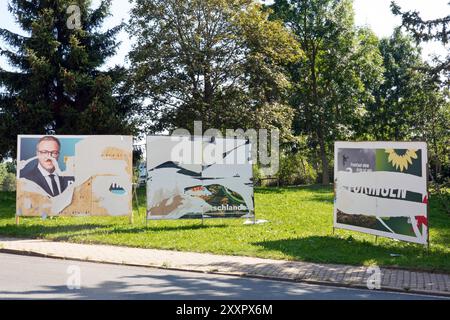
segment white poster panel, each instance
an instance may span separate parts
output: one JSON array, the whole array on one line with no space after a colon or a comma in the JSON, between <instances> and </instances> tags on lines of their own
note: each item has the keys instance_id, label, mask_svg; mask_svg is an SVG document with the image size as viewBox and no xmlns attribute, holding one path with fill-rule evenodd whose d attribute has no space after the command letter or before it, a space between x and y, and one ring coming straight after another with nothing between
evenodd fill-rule
<instances>
[{"instance_id":1,"label":"white poster panel","mask_svg":"<svg viewBox=\"0 0 450 320\"><path fill-rule=\"evenodd\" d=\"M335 166L334 170L335 186L334 227L362 232L422 244L428 244L428 223L427 206L428 202L427 179L427 144L422 142L335 142Z\"/></svg>"},{"instance_id":2,"label":"white poster panel","mask_svg":"<svg viewBox=\"0 0 450 320\"><path fill-rule=\"evenodd\" d=\"M254 211L253 178L251 155L251 144L249 140L236 138L227 138L205 137L203 140L203 154L202 179L204 192L210 196L206 199L209 205L204 207L206 217L233 216L242 216L244 212L246 217L252 217Z\"/></svg>"},{"instance_id":3,"label":"white poster panel","mask_svg":"<svg viewBox=\"0 0 450 320\"><path fill-rule=\"evenodd\" d=\"M252 166L250 159L251 144L247 141L240 139L230 139L195 137L147 136L147 168L148 172L147 191L147 219L168 219L214 217L252 217L254 209L253 199ZM236 156L243 158L236 160Z\"/></svg>"},{"instance_id":4,"label":"white poster panel","mask_svg":"<svg viewBox=\"0 0 450 320\"><path fill-rule=\"evenodd\" d=\"M17 216L54 216L58 215L77 216L83 215L106 216L113 216L132 215L132 136L67 136L19 135L18 140L17 191L16 212Z\"/></svg>"},{"instance_id":5,"label":"white poster panel","mask_svg":"<svg viewBox=\"0 0 450 320\"><path fill-rule=\"evenodd\" d=\"M188 216L193 218L202 217L204 202L199 195L202 183L201 176L202 165L201 162L201 140L194 141L189 137L147 136L147 217L150 219L178 219L184 216ZM200 155L197 160L193 157L196 153ZM193 152L197 143L199 147Z\"/></svg>"}]
</instances>

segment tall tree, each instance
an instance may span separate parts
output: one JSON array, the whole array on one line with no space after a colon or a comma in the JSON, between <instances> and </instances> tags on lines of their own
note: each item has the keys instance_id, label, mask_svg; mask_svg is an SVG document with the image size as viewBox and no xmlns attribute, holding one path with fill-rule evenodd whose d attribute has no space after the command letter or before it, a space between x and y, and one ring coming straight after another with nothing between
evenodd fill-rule
<instances>
[{"instance_id":1,"label":"tall tree","mask_svg":"<svg viewBox=\"0 0 450 320\"><path fill-rule=\"evenodd\" d=\"M367 121L367 127L376 140L401 140L410 139L419 113L421 112L422 104L422 96L424 92L425 76L419 69L425 66L421 58L420 49L415 45L410 37L405 35L397 28L390 38L385 38L381 40L379 46L383 59L384 72L383 73L383 82L374 93L375 101L368 106Z\"/></svg>"},{"instance_id":2,"label":"tall tree","mask_svg":"<svg viewBox=\"0 0 450 320\"><path fill-rule=\"evenodd\" d=\"M422 98L423 100L422 107L418 114L414 127L415 128L413 138L428 142L428 146L430 157L429 161L433 176L436 181L440 183L445 182L450 183L450 91L447 89L440 89L434 81L428 81L424 83L425 89Z\"/></svg>"},{"instance_id":3,"label":"tall tree","mask_svg":"<svg viewBox=\"0 0 450 320\"><path fill-rule=\"evenodd\" d=\"M425 64L418 69L427 78L424 84L423 109L419 114L419 121L422 135L429 143L431 154L432 170L436 178L442 181L445 177L450 178L449 142L450 138L449 120L450 108L449 98L450 78L450 52L444 57L435 57L431 63ZM448 46L450 42L450 15L428 20L422 18L420 14L416 11L404 11L393 0L391 3L391 9L394 14L402 18L402 26L415 40L417 44L424 42L434 41L441 42L444 46ZM439 90L439 85L446 89ZM448 5L450 8L450 1Z\"/></svg>"},{"instance_id":4,"label":"tall tree","mask_svg":"<svg viewBox=\"0 0 450 320\"><path fill-rule=\"evenodd\" d=\"M295 33L306 58L292 65L291 72L295 87L291 102L295 107L297 112L295 127L298 134L308 134L313 148L318 146L322 169L322 184L329 184L330 162L333 141L337 139L348 139L354 135L365 109L365 105L372 97L369 88L375 86L381 79L380 75L382 70L381 61L377 46L377 39L370 31L365 29L357 31L354 24L352 1L348 0L276 0L271 7L274 11L273 17L283 19L287 27Z\"/></svg>"},{"instance_id":5,"label":"tall tree","mask_svg":"<svg viewBox=\"0 0 450 320\"><path fill-rule=\"evenodd\" d=\"M422 60L420 48L415 44L411 36L403 34L400 29L396 29L391 37L382 39L379 44L380 51L382 55L384 68L383 77L384 81L374 92L375 100L368 105L364 128L365 126L369 138L380 140L420 140L428 142L434 176L438 178L442 176L442 166L448 165L449 144L450 138L448 127L450 110L448 90L442 90L430 74L424 71L427 67L426 63Z\"/></svg>"},{"instance_id":6,"label":"tall tree","mask_svg":"<svg viewBox=\"0 0 450 320\"><path fill-rule=\"evenodd\" d=\"M0 49L0 54L6 57L11 66L11 70L0 69L0 157L15 156L16 134L92 134L133 133L133 123L129 120L134 106L124 84L126 78L124 69L118 67L102 71L105 61L115 53L119 43L114 39L123 26L121 25L106 31L101 30L102 23L109 14L111 0L103 0L97 9L91 9L91 0L43 0L39 1L11 0L8 7L25 35L19 35L5 29L0 29L0 36L9 46L3 45Z\"/></svg>"},{"instance_id":7,"label":"tall tree","mask_svg":"<svg viewBox=\"0 0 450 320\"><path fill-rule=\"evenodd\" d=\"M450 41L450 14L441 18L427 20L423 19L417 11L402 11L401 7L393 1L391 3L391 9L394 14L402 17L402 26L409 32L410 32L417 42L438 41L445 45L448 45ZM435 66L427 68L429 73L432 75L435 81L442 82L448 86L450 86L450 53L442 60L439 58L435 58ZM450 10L450 1L448 4Z\"/></svg>"},{"instance_id":8,"label":"tall tree","mask_svg":"<svg viewBox=\"0 0 450 320\"><path fill-rule=\"evenodd\" d=\"M204 127L221 129L230 128L240 128L277 127L284 130L284 136L289 134L292 117L292 110L286 103L286 96L290 83L285 71L285 64L299 58L300 50L293 36L277 21L270 21L259 5L250 0L134 0L129 27L129 32L137 41L130 54L133 89L144 100L146 115L153 121L148 129L154 132L173 129L179 127L192 129L194 120L202 120Z\"/></svg>"}]
</instances>

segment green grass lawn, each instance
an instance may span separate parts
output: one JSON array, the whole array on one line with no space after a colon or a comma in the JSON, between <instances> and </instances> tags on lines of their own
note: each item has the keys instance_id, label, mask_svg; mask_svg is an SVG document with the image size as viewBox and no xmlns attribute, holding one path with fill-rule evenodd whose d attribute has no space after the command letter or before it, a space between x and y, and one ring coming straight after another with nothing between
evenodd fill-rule
<instances>
[{"instance_id":1,"label":"green grass lawn","mask_svg":"<svg viewBox=\"0 0 450 320\"><path fill-rule=\"evenodd\" d=\"M360 265L376 264L382 266L396 266L414 269L442 271L450 273L450 215L444 212L443 201L450 201L450 192L445 200L431 196L429 213L431 247L429 253L423 246L381 238L375 244L375 236L354 232L339 230L332 236L333 198L332 189L318 186L309 186L296 188L256 188L255 196L257 219L267 219L270 223L258 225L243 225L243 219L218 219L206 220L203 226L201 220L149 221L147 228L144 220L145 204L145 190L139 190L140 215L134 212L134 226L129 223L128 217L57 217L52 219L30 218L21 219L21 224L16 227L14 218L15 206L15 193L0 193L0 235L7 236L52 239L50 240L119 245L147 248L156 248L185 251L208 252L220 254L252 256L266 258Z\"/></svg>"}]
</instances>

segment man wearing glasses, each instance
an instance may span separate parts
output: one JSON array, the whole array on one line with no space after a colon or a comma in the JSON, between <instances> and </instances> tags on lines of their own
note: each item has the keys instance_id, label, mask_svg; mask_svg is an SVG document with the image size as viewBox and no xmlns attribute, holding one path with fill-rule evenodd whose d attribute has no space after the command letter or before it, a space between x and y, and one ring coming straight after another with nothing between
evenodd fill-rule
<instances>
[{"instance_id":1,"label":"man wearing glasses","mask_svg":"<svg viewBox=\"0 0 450 320\"><path fill-rule=\"evenodd\" d=\"M38 142L36 146L36 153L38 161L36 166L35 166L29 171L24 174L20 177L33 181L46 191L49 196L55 197L63 193L70 183L74 181L74 177L60 176L55 166L59 158L61 145L59 140L55 137L51 136L43 136Z\"/></svg>"}]
</instances>

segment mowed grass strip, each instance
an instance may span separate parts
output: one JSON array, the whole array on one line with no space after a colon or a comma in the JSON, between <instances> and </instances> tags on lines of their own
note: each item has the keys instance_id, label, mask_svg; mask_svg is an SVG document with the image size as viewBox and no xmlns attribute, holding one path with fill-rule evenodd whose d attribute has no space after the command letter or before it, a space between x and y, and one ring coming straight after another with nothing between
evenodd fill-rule
<instances>
[{"instance_id":1,"label":"mowed grass strip","mask_svg":"<svg viewBox=\"0 0 450 320\"><path fill-rule=\"evenodd\" d=\"M255 199L257 219L266 219L269 223L256 225L243 225L244 219L207 219L203 226L201 220L149 221L147 227L144 219L145 205L145 190L139 190L140 215L134 209L134 225L129 224L129 217L59 217L43 219L39 218L22 218L19 226L15 226L15 194L2 192L0 196L0 235L27 238L37 238L84 243L97 243L146 248L153 248L232 255L252 256L256 257L314 262L359 265L397 266L406 268L450 273L450 215L444 211L444 201L450 201L448 189L444 197L431 196L429 213L431 246L429 251L422 246L379 237L377 244L374 236L350 231L338 230L332 235L333 207L333 193L331 187L313 186L292 188L255 188Z\"/></svg>"}]
</instances>

